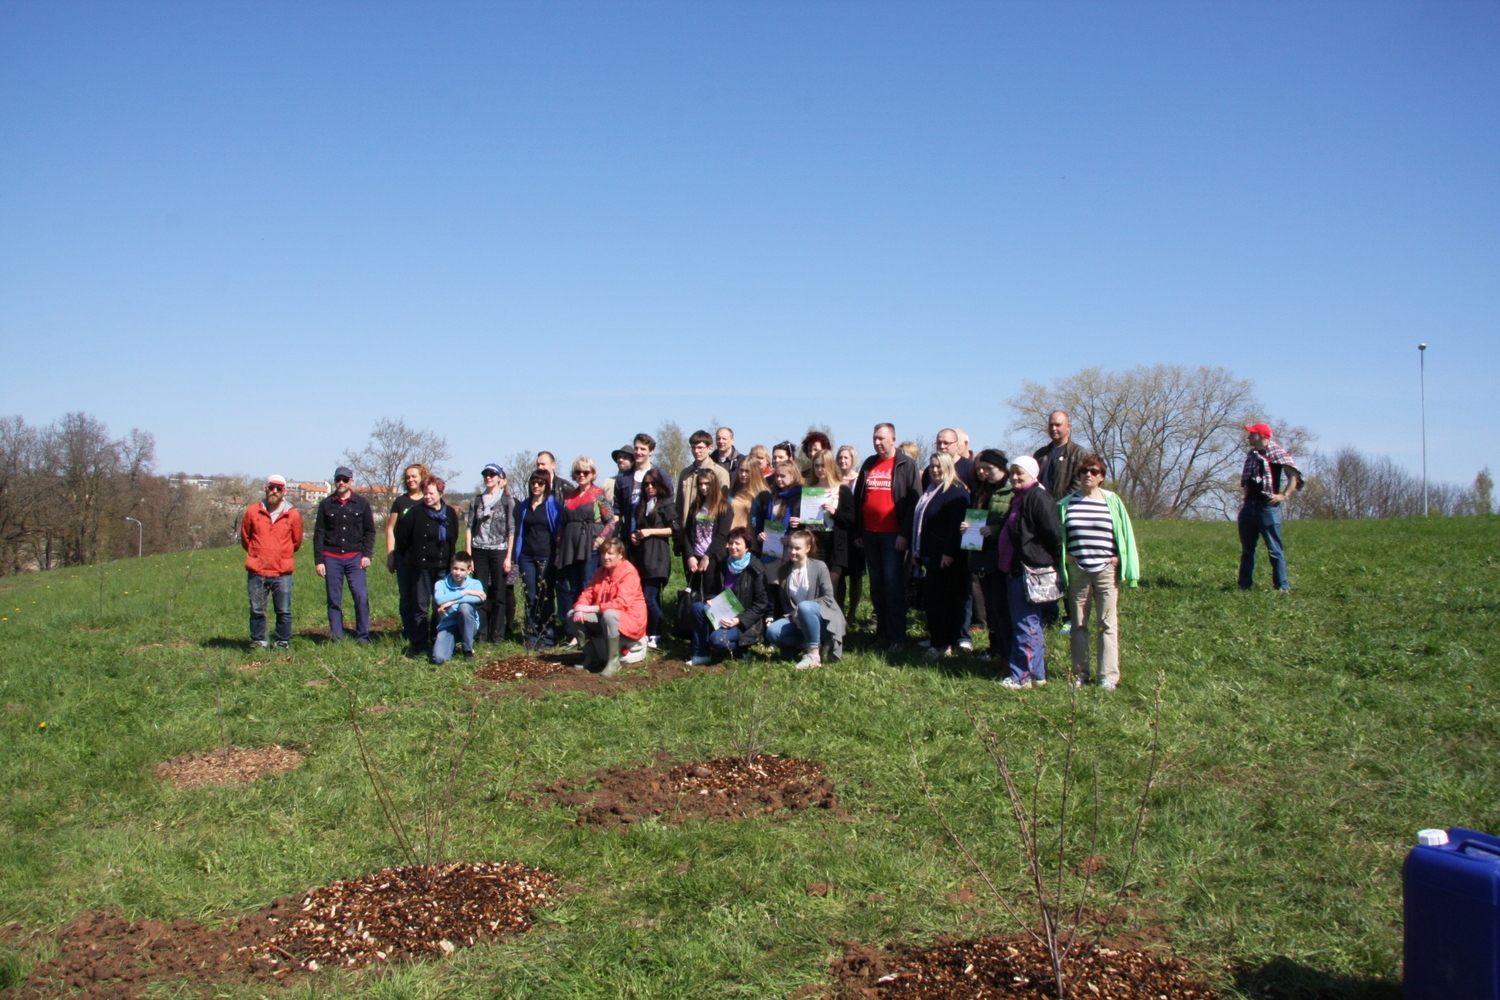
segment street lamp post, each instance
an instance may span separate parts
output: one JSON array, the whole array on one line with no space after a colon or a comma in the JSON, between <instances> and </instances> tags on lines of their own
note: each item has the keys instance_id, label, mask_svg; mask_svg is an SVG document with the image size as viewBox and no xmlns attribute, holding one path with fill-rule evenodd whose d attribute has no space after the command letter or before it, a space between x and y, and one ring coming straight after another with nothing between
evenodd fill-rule
<instances>
[{"instance_id":1,"label":"street lamp post","mask_svg":"<svg viewBox=\"0 0 1500 1000\"><path fill-rule=\"evenodd\" d=\"M1422 462L1422 493L1424 518L1428 516L1428 492L1427 455L1425 425L1425 351L1427 347L1427 343L1419 343L1420 394L1421 404Z\"/></svg>"},{"instance_id":2,"label":"street lamp post","mask_svg":"<svg viewBox=\"0 0 1500 1000\"><path fill-rule=\"evenodd\" d=\"M143 524L137 519L131 516L127 516L123 519L136 523L138 528L138 558L142 556L143 552Z\"/></svg>"}]
</instances>

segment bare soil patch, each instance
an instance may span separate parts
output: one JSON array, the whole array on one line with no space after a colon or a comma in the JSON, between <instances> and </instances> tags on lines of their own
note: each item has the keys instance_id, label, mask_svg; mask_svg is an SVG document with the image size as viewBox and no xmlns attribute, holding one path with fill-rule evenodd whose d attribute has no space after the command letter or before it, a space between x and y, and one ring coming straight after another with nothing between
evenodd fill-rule
<instances>
[{"instance_id":1,"label":"bare soil patch","mask_svg":"<svg viewBox=\"0 0 1500 1000\"><path fill-rule=\"evenodd\" d=\"M836 984L831 990L803 989L803 997L822 996L831 1000L969 1000L1055 998L1051 964L1042 945L1026 934L957 941L940 939L932 946L920 949L897 946L877 949L846 942L843 955L832 963L830 970ZM1215 1000L1220 995L1201 982L1182 961L1140 949L1100 946L1090 950L1084 942L1071 962L1071 996L1101 1000Z\"/></svg>"},{"instance_id":2,"label":"bare soil patch","mask_svg":"<svg viewBox=\"0 0 1500 1000\"><path fill-rule=\"evenodd\" d=\"M199 986L237 982L278 982L329 967L349 968L445 956L458 948L530 929L536 909L554 895L555 876L519 864L461 862L448 865L386 869L357 879L335 882L296 898L281 898L259 911L210 928L192 921L129 920L111 911L88 911L58 931L56 957L39 964L14 994L20 1000L68 996L120 1000L141 997L152 982L182 979Z\"/></svg>"},{"instance_id":3,"label":"bare soil patch","mask_svg":"<svg viewBox=\"0 0 1500 1000\"><path fill-rule=\"evenodd\" d=\"M819 762L761 754L750 762L736 756L699 763L619 766L598 771L581 780L562 780L536 788L545 793L542 802L577 809L575 825L619 826L654 816L668 822L680 822L691 818L730 819L775 813L782 810L835 809L839 798Z\"/></svg>"},{"instance_id":4,"label":"bare soil patch","mask_svg":"<svg viewBox=\"0 0 1500 1000\"><path fill-rule=\"evenodd\" d=\"M256 748L230 747L227 752L218 750L188 754L158 764L155 769L156 775L171 782L179 790L187 790L205 786L253 782L261 777L277 775L297 769L305 761L301 752L276 745Z\"/></svg>"},{"instance_id":5,"label":"bare soil patch","mask_svg":"<svg viewBox=\"0 0 1500 1000\"><path fill-rule=\"evenodd\" d=\"M399 634L401 630L401 622L394 618L372 618L370 624L371 636L393 634ZM327 639L331 639L331 629L326 625L312 626L301 629L299 634L305 637ZM345 620L345 637L352 639L353 635L353 618Z\"/></svg>"},{"instance_id":6,"label":"bare soil patch","mask_svg":"<svg viewBox=\"0 0 1500 1000\"><path fill-rule=\"evenodd\" d=\"M533 698L560 691L575 691L591 695L614 696L624 691L637 690L707 672L725 672L723 667L695 668L681 661L648 659L636 664L624 665L614 677L606 678L591 672L574 668L582 662L582 653L513 657L483 664L475 672L475 677L497 686L482 688L488 693L498 696L523 696Z\"/></svg>"}]
</instances>

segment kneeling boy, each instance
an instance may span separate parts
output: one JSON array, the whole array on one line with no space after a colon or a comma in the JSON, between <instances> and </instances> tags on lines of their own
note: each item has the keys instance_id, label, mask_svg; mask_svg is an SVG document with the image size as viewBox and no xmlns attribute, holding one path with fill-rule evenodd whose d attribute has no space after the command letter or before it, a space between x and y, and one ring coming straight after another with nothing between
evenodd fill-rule
<instances>
[{"instance_id":1,"label":"kneeling boy","mask_svg":"<svg viewBox=\"0 0 1500 1000\"><path fill-rule=\"evenodd\" d=\"M486 594L482 584L478 579L470 577L474 562L467 551L458 551L453 557L449 574L438 580L434 589L434 602L439 619L431 659L434 664L441 664L452 658L455 642L459 642L466 660L473 657L473 644L478 625L478 606L484 601Z\"/></svg>"}]
</instances>

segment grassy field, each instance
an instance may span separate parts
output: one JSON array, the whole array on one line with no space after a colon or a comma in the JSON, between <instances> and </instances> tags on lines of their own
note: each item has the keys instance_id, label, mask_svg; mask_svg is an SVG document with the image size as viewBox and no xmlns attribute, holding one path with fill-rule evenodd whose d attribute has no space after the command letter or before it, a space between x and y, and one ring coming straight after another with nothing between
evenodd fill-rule
<instances>
[{"instance_id":1,"label":"grassy field","mask_svg":"<svg viewBox=\"0 0 1500 1000\"><path fill-rule=\"evenodd\" d=\"M1070 702L1066 685L1006 693L967 659L939 671L915 658L894 664L854 646L841 664L799 675L784 661L762 661L608 699L572 694L495 699L455 821L454 857L533 863L576 887L524 938L377 975L320 975L278 992L284 996L463 997L775 997L822 978L839 941L924 943L939 934L975 935L1011 926L998 904L950 902L961 886L979 887L926 807L912 763L913 745L954 823L1018 899L1026 884L995 776L964 712L976 711L1027 761L1037 740L1057 743L1040 712L1060 719ZM1123 600L1122 690L1081 692L1081 743L1103 782L1105 875L1118 879L1149 738L1148 715L1156 671L1165 671L1164 742L1175 758L1156 792L1136 881L1141 917L1169 927L1173 946L1235 995L1398 997L1402 859L1418 827L1460 825L1500 832L1500 518L1289 524L1291 595L1233 589L1238 544L1231 524L1139 524L1144 582ZM0 919L48 929L91 907L116 907L132 915L208 919L401 860L363 775L339 690L307 686L331 666L368 702L393 708L366 723L376 755L393 770L414 773L429 735L469 708L470 669L461 662L438 667L403 659L397 640L331 646L299 634L325 622L320 582L305 564L298 572L291 657L248 650L240 550L223 549L0 580L0 732ZM510 801L509 764L522 746L521 787L665 752L686 760L729 754L744 726L743 695L765 680L784 711L771 750L824 761L842 793L843 818L823 810L733 823L635 824L620 832L566 828L567 812ZM301 770L246 786L179 793L152 776L154 762L219 745L218 684L231 743L299 745L310 757ZM395 616L394 584L373 573L376 616ZM25 974L32 953L11 951L0 964L0 977ZM1050 635L1051 662L1061 678L1066 638ZM826 898L805 893L815 881L836 886Z\"/></svg>"}]
</instances>

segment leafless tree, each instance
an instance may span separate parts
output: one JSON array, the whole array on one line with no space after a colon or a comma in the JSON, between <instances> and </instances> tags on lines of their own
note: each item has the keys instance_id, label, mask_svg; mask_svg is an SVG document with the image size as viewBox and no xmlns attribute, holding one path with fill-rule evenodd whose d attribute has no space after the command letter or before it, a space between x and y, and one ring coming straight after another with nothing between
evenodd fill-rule
<instances>
[{"instance_id":1,"label":"leafless tree","mask_svg":"<svg viewBox=\"0 0 1500 1000\"><path fill-rule=\"evenodd\" d=\"M686 435L675 420L664 420L654 434L657 444L652 463L661 469L668 483L675 489L676 478L692 461Z\"/></svg>"},{"instance_id":2,"label":"leafless tree","mask_svg":"<svg viewBox=\"0 0 1500 1000\"><path fill-rule=\"evenodd\" d=\"M393 495L402 489L401 475L412 464L423 464L446 478L457 478L457 470L438 471L440 466L451 458L446 439L429 430L411 428L401 419L383 418L377 421L363 450L345 452L344 461L354 471L362 483L388 487Z\"/></svg>"},{"instance_id":3,"label":"leafless tree","mask_svg":"<svg viewBox=\"0 0 1500 1000\"><path fill-rule=\"evenodd\" d=\"M1474 509L1475 514L1487 515L1494 512L1493 492L1494 484L1489 468L1485 467L1476 476L1473 487Z\"/></svg>"},{"instance_id":4,"label":"leafless tree","mask_svg":"<svg viewBox=\"0 0 1500 1000\"><path fill-rule=\"evenodd\" d=\"M531 473L536 467L536 454L527 448L506 457L507 489L514 498L523 499L529 494L528 479Z\"/></svg>"},{"instance_id":5,"label":"leafless tree","mask_svg":"<svg viewBox=\"0 0 1500 1000\"><path fill-rule=\"evenodd\" d=\"M1315 452L1307 461L1309 477L1307 486L1293 498L1288 514L1293 517L1317 519L1380 518L1419 516L1423 510L1421 478L1385 456L1369 457L1353 448L1343 448L1330 456ZM1479 512L1488 507L1488 496L1481 501L1481 486L1487 474L1482 471L1471 489L1447 483L1428 483L1428 509L1436 515L1461 515Z\"/></svg>"},{"instance_id":6,"label":"leafless tree","mask_svg":"<svg viewBox=\"0 0 1500 1000\"><path fill-rule=\"evenodd\" d=\"M1015 414L1015 430L1041 430L1051 412L1060 409L1069 412L1074 440L1104 458L1117 489L1137 518L1219 517L1238 507L1238 477L1244 453L1244 424L1264 416L1250 380L1236 378L1224 368L1159 365L1118 372L1089 367L1047 386L1029 380L1009 403ZM1277 438L1295 454L1309 435L1301 428L1282 428Z\"/></svg>"}]
</instances>

